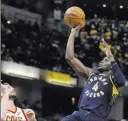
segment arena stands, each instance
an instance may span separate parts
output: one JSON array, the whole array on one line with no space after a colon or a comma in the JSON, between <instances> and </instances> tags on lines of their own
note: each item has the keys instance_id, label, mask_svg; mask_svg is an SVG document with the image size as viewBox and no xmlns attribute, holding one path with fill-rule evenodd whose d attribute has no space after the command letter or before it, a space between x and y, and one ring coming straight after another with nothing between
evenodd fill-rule
<instances>
[{"instance_id":1,"label":"arena stands","mask_svg":"<svg viewBox=\"0 0 128 121\"><path fill-rule=\"evenodd\" d=\"M69 74L73 77L78 78L76 74L72 69L67 63L65 59L65 52L68 36L67 28L65 26L61 28L66 34L60 32L58 28L52 30L43 25L43 27L39 26L37 22L33 25L29 20L27 24L25 21L19 19L18 21L13 22L2 14L1 19L1 34L2 38L1 53L2 60L6 60L7 61L20 63L26 65L37 67L42 69L51 70L58 72L61 72ZM103 36L109 44L115 57L120 61L120 65L127 79L128 77L128 21L125 20L123 21L116 19L107 19L107 17L99 17L96 13L90 17L88 13L86 24L86 28L77 34L76 38L75 47L75 56L79 58L84 64L93 68L97 66L99 61L105 56L101 51L102 47L98 44ZM44 116L44 109L42 104L38 99L35 103L31 104L28 103L28 99L21 102L17 99L16 101L16 105L22 108L31 108L36 112L37 121L59 121L65 115L59 111L55 113L49 116ZM31 0L2 0L3 3L11 6L29 11L39 13L42 15L47 15L41 10L43 9L38 9L41 1ZM54 25L60 24L58 20ZM110 120L113 121L115 120Z\"/></svg>"},{"instance_id":2,"label":"arena stands","mask_svg":"<svg viewBox=\"0 0 128 121\"><path fill-rule=\"evenodd\" d=\"M48 15L45 11L47 9L52 10L57 7L54 5L56 4L52 4L51 8L50 5L48 1L36 0L17 0L19 1L13 0L2 0L2 3L10 6L13 7L28 11L35 13L38 13L45 17ZM51 0L50 3L53 3Z\"/></svg>"},{"instance_id":3,"label":"arena stands","mask_svg":"<svg viewBox=\"0 0 128 121\"><path fill-rule=\"evenodd\" d=\"M62 120L63 115L59 113L57 114L58 113L51 115L53 116L49 116L45 117L43 115L43 111L42 104L39 100L35 101L35 103L31 105L29 103L28 105L28 100L25 100L22 102L19 101L18 98L15 100L15 104L19 107L24 109L28 109L29 108L34 110L35 112L37 121L60 121L61 118Z\"/></svg>"},{"instance_id":4,"label":"arena stands","mask_svg":"<svg viewBox=\"0 0 128 121\"><path fill-rule=\"evenodd\" d=\"M68 38L61 33L56 30L49 30L45 28L41 29L39 27L37 23L36 24L32 26L30 22L26 24L24 21L20 20L18 22L14 23L9 23L9 19L8 21L3 15L2 18L2 60L14 61L18 63L22 63L27 65L31 65L37 67L62 72L71 74L73 76L77 77L73 70L71 69L65 60L65 51L66 43ZM110 45L115 57L120 61L122 69L126 76L127 74L128 76L128 23L125 21L121 21L109 20L102 18L95 18L87 21L87 25L85 29L85 32L81 32L76 38L76 45L75 43L76 51L76 56L88 66L95 68L95 67L98 63L104 56L102 52L100 50L99 43L102 36L104 36L107 41Z\"/></svg>"},{"instance_id":5,"label":"arena stands","mask_svg":"<svg viewBox=\"0 0 128 121\"><path fill-rule=\"evenodd\" d=\"M22 9L34 12L37 12L36 5L37 1L33 0L34 1L26 0L18 0L20 1L12 0L2 0L2 3L6 4L10 6Z\"/></svg>"}]
</instances>

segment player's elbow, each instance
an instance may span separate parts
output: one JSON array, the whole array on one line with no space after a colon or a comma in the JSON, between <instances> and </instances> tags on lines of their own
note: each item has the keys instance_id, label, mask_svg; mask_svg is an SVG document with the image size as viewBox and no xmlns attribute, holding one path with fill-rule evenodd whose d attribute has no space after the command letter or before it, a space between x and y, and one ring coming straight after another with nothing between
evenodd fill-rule
<instances>
[{"instance_id":1,"label":"player's elbow","mask_svg":"<svg viewBox=\"0 0 128 121\"><path fill-rule=\"evenodd\" d=\"M73 60L74 57L66 56L65 57L66 61L68 61L68 62L72 60Z\"/></svg>"},{"instance_id":2,"label":"player's elbow","mask_svg":"<svg viewBox=\"0 0 128 121\"><path fill-rule=\"evenodd\" d=\"M125 86L125 80L124 80L120 83L121 87Z\"/></svg>"},{"instance_id":3,"label":"player's elbow","mask_svg":"<svg viewBox=\"0 0 128 121\"><path fill-rule=\"evenodd\" d=\"M67 61L71 61L70 60L68 57L65 57L66 62Z\"/></svg>"},{"instance_id":4,"label":"player's elbow","mask_svg":"<svg viewBox=\"0 0 128 121\"><path fill-rule=\"evenodd\" d=\"M121 87L125 86L125 80L122 80L118 82L119 87Z\"/></svg>"}]
</instances>

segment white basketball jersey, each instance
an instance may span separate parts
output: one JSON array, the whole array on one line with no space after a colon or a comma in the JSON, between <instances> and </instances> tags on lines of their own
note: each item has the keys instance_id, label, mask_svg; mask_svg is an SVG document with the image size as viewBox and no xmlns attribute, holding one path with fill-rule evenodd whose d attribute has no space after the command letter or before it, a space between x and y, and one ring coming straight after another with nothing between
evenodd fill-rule
<instances>
[{"instance_id":1,"label":"white basketball jersey","mask_svg":"<svg viewBox=\"0 0 128 121\"><path fill-rule=\"evenodd\" d=\"M5 121L28 121L24 112L24 110L17 107L16 106L16 111L15 112L8 110Z\"/></svg>"}]
</instances>

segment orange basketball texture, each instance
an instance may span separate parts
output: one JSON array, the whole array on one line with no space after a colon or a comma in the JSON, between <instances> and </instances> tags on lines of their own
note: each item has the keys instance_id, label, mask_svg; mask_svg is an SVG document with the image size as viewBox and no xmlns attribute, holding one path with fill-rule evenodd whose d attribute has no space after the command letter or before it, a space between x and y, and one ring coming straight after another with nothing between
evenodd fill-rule
<instances>
[{"instance_id":1,"label":"orange basketball texture","mask_svg":"<svg viewBox=\"0 0 128 121\"><path fill-rule=\"evenodd\" d=\"M74 6L72 7L71 7L68 9L67 10L65 13L64 18L65 23L70 27L74 27L78 26L81 22L81 21L85 21L85 13L84 12L81 8Z\"/></svg>"}]
</instances>

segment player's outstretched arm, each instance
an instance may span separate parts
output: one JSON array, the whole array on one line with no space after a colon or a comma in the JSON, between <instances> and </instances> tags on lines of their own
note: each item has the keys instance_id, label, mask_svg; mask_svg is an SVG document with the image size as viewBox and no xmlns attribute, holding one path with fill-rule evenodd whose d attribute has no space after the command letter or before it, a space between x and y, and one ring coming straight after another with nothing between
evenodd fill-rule
<instances>
[{"instance_id":1,"label":"player's outstretched arm","mask_svg":"<svg viewBox=\"0 0 128 121\"><path fill-rule=\"evenodd\" d=\"M72 28L68 41L66 49L66 56L65 57L70 66L81 76L84 77L88 77L89 75L90 74L91 74L93 70L92 69L85 66L83 66L85 65L81 63L80 60L79 60L75 57L74 56L74 47L75 35L77 31L78 31L83 27L84 23L81 23L80 25L75 28Z\"/></svg>"},{"instance_id":2,"label":"player's outstretched arm","mask_svg":"<svg viewBox=\"0 0 128 121\"><path fill-rule=\"evenodd\" d=\"M119 88L120 87L121 87L125 85L126 80L121 70L116 62L112 53L111 50L108 45L104 40L103 38L101 45L102 44L104 47L103 52L104 52L111 62L113 75L114 75L115 82Z\"/></svg>"},{"instance_id":3,"label":"player's outstretched arm","mask_svg":"<svg viewBox=\"0 0 128 121\"><path fill-rule=\"evenodd\" d=\"M11 90L10 89L6 87L2 84L1 85L1 120L4 121L5 121L6 116L8 108L9 94L10 96Z\"/></svg>"}]
</instances>

